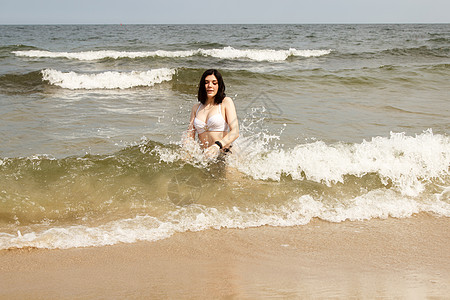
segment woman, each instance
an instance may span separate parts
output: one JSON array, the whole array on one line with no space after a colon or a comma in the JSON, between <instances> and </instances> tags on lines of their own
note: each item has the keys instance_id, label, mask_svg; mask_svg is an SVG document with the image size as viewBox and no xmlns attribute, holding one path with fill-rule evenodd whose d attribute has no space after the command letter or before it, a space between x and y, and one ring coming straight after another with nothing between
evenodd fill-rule
<instances>
[{"instance_id":1,"label":"woman","mask_svg":"<svg viewBox=\"0 0 450 300\"><path fill-rule=\"evenodd\" d=\"M199 83L198 94L198 100L200 103L195 104L192 109L187 134L188 138L195 140L195 133L197 132L201 147L208 158L212 158L216 157L222 152L226 152L230 151L231 145L239 136L239 129L237 116L234 104L230 97L226 97L225 90L225 85L221 74L216 69L209 69L204 72Z\"/></svg>"}]
</instances>

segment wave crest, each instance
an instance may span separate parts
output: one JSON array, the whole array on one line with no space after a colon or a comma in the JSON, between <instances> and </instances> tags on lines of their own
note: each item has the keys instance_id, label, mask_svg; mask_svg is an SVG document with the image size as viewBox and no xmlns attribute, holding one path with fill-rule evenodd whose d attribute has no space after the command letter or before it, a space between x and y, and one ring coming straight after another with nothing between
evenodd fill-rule
<instances>
[{"instance_id":1,"label":"wave crest","mask_svg":"<svg viewBox=\"0 0 450 300\"><path fill-rule=\"evenodd\" d=\"M447 136L434 134L429 130L414 137L392 132L390 137L376 137L358 144L313 142L296 146L292 149L275 149L259 139L239 141L233 154L227 158L230 165L239 169L244 175L239 181L225 180L219 170L214 169L214 164L203 164L194 159L188 162L184 160L179 145L158 143L143 139L141 144L124 149L112 155L76 157L55 160L42 155L28 158L0 159L0 178L8 181L0 198L14 197L13 205L2 212L3 223L12 225L0 227L0 249L19 247L62 248L97 246L164 239L178 232L226 228L245 228L263 226L296 226L309 223L314 217L334 223L349 220L366 220L374 218L406 218L418 213L427 213L450 218L450 141ZM174 203L174 194L194 200L188 204ZM212 197L210 191L221 191ZM202 188L209 193L200 193Z\"/></svg>"},{"instance_id":2,"label":"wave crest","mask_svg":"<svg viewBox=\"0 0 450 300\"><path fill-rule=\"evenodd\" d=\"M17 235L0 232L0 249L31 247L55 249L56 248L64 249L76 247L86 247L111 245L121 243L132 243L140 241L155 241L167 238L178 232L199 231L209 229L234 228L238 229L266 226L299 226L307 224L315 217L330 222L337 222L363 220L375 218L386 218L390 216L398 218L410 217L414 214L421 212L435 213L445 211L448 218L449 204L442 201L433 203L419 203L397 195L391 192L375 191L353 199L354 205L347 207L330 207L308 195L301 196L283 205L277 206L260 206L252 208L241 208L236 206L228 208L214 208L196 204L179 208L158 218L150 215L141 216L113 221L103 225L92 227L81 225L53 228L39 232L22 233L18 230Z\"/></svg>"},{"instance_id":3,"label":"wave crest","mask_svg":"<svg viewBox=\"0 0 450 300\"><path fill-rule=\"evenodd\" d=\"M384 183L392 183L404 195L416 197L424 190L425 184L433 179L442 179L450 174L450 139L442 135L434 135L431 128L423 133L414 137L408 136L403 133L391 133L390 138L380 137L375 137L370 141L365 141L359 144L348 144L340 143L332 145L328 145L320 141L296 146L292 149L282 149L267 151L258 151L250 147L245 147L241 156L230 162L241 171L256 179L269 180L280 180L282 175L289 176L296 181L305 179L328 184L344 183L344 178L349 175L360 177L372 173L378 174ZM264 145L252 144L261 149Z\"/></svg>"},{"instance_id":4,"label":"wave crest","mask_svg":"<svg viewBox=\"0 0 450 300\"><path fill-rule=\"evenodd\" d=\"M171 80L176 71L173 69L161 68L147 71L117 72L110 71L96 74L81 74L74 72L70 72L66 73L51 69L46 69L41 71L43 79L53 85L68 89L124 89L141 86L152 86L156 84Z\"/></svg>"},{"instance_id":5,"label":"wave crest","mask_svg":"<svg viewBox=\"0 0 450 300\"><path fill-rule=\"evenodd\" d=\"M72 52L55 52L39 50L15 51L11 52L17 56L35 58L61 58L74 59L86 61L98 60L110 58L114 59L127 58L133 59L138 58L158 57L167 58L181 58L195 56L195 55L208 56L223 59L248 59L256 61L285 61L289 56L304 57L315 57L330 54L332 50L299 50L292 48L285 50L261 49L236 49L232 47L225 47L221 49L206 49L171 51L162 50L133 52L125 51L106 50L94 51Z\"/></svg>"}]
</instances>

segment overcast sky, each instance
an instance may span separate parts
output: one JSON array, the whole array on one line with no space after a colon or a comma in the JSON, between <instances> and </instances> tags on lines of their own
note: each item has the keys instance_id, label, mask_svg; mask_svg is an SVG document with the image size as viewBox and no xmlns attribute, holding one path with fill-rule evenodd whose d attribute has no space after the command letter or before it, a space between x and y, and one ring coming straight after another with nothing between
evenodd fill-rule
<instances>
[{"instance_id":1,"label":"overcast sky","mask_svg":"<svg viewBox=\"0 0 450 300\"><path fill-rule=\"evenodd\" d=\"M0 24L154 24L196 24L251 23L398 23L450 23L450 0L305 0L226 0L222 1L200 0L165 0L159 1L147 0L5 0L0 0Z\"/></svg>"}]
</instances>

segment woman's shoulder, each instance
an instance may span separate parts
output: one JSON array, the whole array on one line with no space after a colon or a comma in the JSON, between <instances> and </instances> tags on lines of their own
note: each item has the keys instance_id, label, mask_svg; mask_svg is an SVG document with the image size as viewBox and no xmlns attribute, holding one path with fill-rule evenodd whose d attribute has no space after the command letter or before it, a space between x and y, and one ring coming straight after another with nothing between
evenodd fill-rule
<instances>
[{"instance_id":1,"label":"woman's shoulder","mask_svg":"<svg viewBox=\"0 0 450 300\"><path fill-rule=\"evenodd\" d=\"M202 103L195 103L192 108L192 111L196 111L198 109L201 104Z\"/></svg>"},{"instance_id":2,"label":"woman's shoulder","mask_svg":"<svg viewBox=\"0 0 450 300\"><path fill-rule=\"evenodd\" d=\"M228 96L226 97L222 100L222 102L224 105L228 105L233 103L233 100L229 97Z\"/></svg>"}]
</instances>

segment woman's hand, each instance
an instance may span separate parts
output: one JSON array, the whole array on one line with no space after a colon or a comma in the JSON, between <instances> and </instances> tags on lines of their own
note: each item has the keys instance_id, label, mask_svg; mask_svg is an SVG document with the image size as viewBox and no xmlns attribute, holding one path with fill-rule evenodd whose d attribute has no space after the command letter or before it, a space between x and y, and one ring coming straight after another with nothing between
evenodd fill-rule
<instances>
[{"instance_id":1,"label":"woman's hand","mask_svg":"<svg viewBox=\"0 0 450 300\"><path fill-rule=\"evenodd\" d=\"M209 159L213 159L217 158L217 157L220 153L220 149L218 145L217 144L213 144L213 145L207 148L204 153L207 158Z\"/></svg>"},{"instance_id":2,"label":"woman's hand","mask_svg":"<svg viewBox=\"0 0 450 300\"><path fill-rule=\"evenodd\" d=\"M200 146L189 134L185 133L182 137L182 146L180 150L181 157L184 161L188 161L192 160L195 156L201 155L203 151L201 150Z\"/></svg>"}]
</instances>

